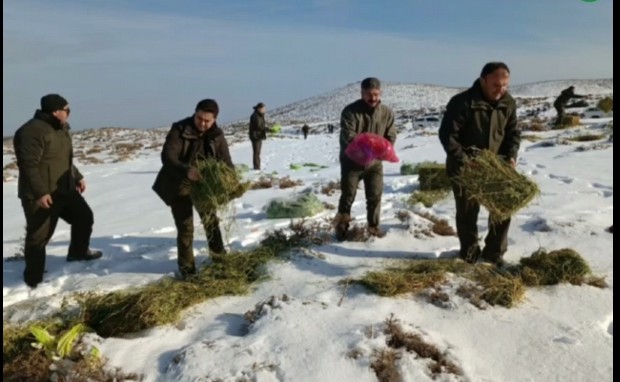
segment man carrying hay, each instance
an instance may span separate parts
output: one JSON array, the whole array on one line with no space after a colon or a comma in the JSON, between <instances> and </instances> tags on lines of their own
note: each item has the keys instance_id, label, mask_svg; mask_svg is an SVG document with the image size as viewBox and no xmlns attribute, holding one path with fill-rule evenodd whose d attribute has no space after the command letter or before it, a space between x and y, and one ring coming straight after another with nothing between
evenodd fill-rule
<instances>
[{"instance_id":1,"label":"man carrying hay","mask_svg":"<svg viewBox=\"0 0 620 382\"><path fill-rule=\"evenodd\" d=\"M161 156L163 165L157 176L153 189L166 204L170 206L177 230L178 264L181 275L185 277L196 273L193 249L193 234L194 230L193 217L194 203L190 195L192 183L200 180L200 174L196 166L199 158L211 158L224 163L234 170L234 166L231 160L227 141L222 130L217 126L216 121L219 110L218 104L213 99L204 99L197 104L194 115L174 123L167 136L163 147ZM207 238L210 253L225 253L223 240L215 210L198 210L199 214L203 223Z\"/></svg>"},{"instance_id":2,"label":"man carrying hay","mask_svg":"<svg viewBox=\"0 0 620 382\"><path fill-rule=\"evenodd\" d=\"M562 91L555 101L554 106L557 112L557 118L555 122L555 126L561 126L564 122L565 112L565 108L570 99L575 98L586 98L582 95L578 95L574 93L574 86L570 86Z\"/></svg>"},{"instance_id":3,"label":"man carrying hay","mask_svg":"<svg viewBox=\"0 0 620 382\"><path fill-rule=\"evenodd\" d=\"M385 138L393 145L396 139L397 131L394 125L394 115L391 109L381 103L381 87L379 79L373 77L364 79L361 83L361 98L345 107L341 114L340 147L341 182L341 195L338 208L338 214L335 220L336 238L341 241L345 239L349 227L351 207L354 201L360 180L364 180L368 228L368 233L373 236L381 237L386 234L379 228L380 212L380 205L383 188L383 169L381 161L376 160L366 167L357 164L345 154L346 149L358 134L366 132L373 133Z\"/></svg>"},{"instance_id":4,"label":"man carrying hay","mask_svg":"<svg viewBox=\"0 0 620 382\"><path fill-rule=\"evenodd\" d=\"M489 219L489 232L485 240L484 251L479 248L477 222L480 206L455 180L462 168L477 151L486 149L515 166L520 143L520 131L517 125L516 102L507 91L510 79L510 71L506 64L501 62L489 62L483 68L480 76L468 90L454 96L449 102L439 130L439 137L447 155L446 169L451 181L456 203L456 219L457 231L460 243L460 257L469 262L476 262L480 256L484 261L498 264L502 262L502 257L507 249L507 236L511 218L498 219Z\"/></svg>"}]
</instances>

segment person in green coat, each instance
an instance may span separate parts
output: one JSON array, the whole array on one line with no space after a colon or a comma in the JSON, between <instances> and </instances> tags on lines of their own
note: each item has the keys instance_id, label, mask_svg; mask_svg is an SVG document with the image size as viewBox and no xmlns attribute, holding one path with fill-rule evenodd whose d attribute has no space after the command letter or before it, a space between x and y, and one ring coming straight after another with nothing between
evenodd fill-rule
<instances>
[{"instance_id":1,"label":"person in green coat","mask_svg":"<svg viewBox=\"0 0 620 382\"><path fill-rule=\"evenodd\" d=\"M521 138L520 130L517 124L516 102L508 92L508 87L510 80L510 70L504 62L491 62L484 65L480 75L469 89L452 97L448 103L439 130L439 139L447 155L446 162L447 175L452 179L459 173L467 158L474 155L477 150L490 150L515 167ZM489 219L489 231L486 237L484 251L479 248L477 222L480 205L470 198L471 197L452 180L452 186L456 204L456 218L457 232L460 243L460 257L469 262L474 263L481 257L483 261L499 265L503 264L503 256L507 249L507 238L510 219L495 223Z\"/></svg>"},{"instance_id":2,"label":"person in green coat","mask_svg":"<svg viewBox=\"0 0 620 382\"><path fill-rule=\"evenodd\" d=\"M336 234L336 238L340 241L345 240L349 227L351 208L355 199L359 182L363 180L365 189L367 216L367 231L372 236L383 237L386 233L379 227L383 186L383 166L380 160L376 160L366 167L359 165L345 155L346 148L358 134L365 132L373 133L385 138L393 145L396 139L397 131L394 122L394 113L389 107L381 103L381 84L378 78L370 77L361 81L361 98L345 107L341 114L340 147L341 187L341 195L338 207L338 213L334 221Z\"/></svg>"},{"instance_id":3,"label":"person in green coat","mask_svg":"<svg viewBox=\"0 0 620 382\"><path fill-rule=\"evenodd\" d=\"M71 225L71 237L66 261L87 261L102 258L102 252L89 249L94 219L93 212L82 195L86 188L84 177L73 164L73 147L68 123L70 108L67 99L57 94L49 94L41 97L41 108L35 112L34 116L16 131L13 141L19 174L18 183L18 193L26 219L26 233L24 249L25 267L23 276L26 284L34 289L42 281L45 270L46 247L54 232L59 218Z\"/></svg>"}]
</instances>

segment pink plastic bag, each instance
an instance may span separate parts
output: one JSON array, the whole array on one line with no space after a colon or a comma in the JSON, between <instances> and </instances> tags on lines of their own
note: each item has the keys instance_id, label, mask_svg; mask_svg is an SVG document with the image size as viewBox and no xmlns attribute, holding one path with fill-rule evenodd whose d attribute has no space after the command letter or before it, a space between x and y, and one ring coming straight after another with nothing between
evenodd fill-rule
<instances>
[{"instance_id":1,"label":"pink plastic bag","mask_svg":"<svg viewBox=\"0 0 620 382\"><path fill-rule=\"evenodd\" d=\"M365 167L369 165L375 160L380 160L394 163L399 162L392 145L387 139L378 135L371 133L362 133L357 135L347 147L345 153L351 160L360 165Z\"/></svg>"}]
</instances>

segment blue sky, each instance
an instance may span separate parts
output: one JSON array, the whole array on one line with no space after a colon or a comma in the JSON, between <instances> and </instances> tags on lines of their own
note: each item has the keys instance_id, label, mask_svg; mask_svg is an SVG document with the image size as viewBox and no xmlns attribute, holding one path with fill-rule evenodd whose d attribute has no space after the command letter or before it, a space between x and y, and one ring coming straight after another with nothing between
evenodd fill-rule
<instances>
[{"instance_id":1,"label":"blue sky","mask_svg":"<svg viewBox=\"0 0 620 382\"><path fill-rule=\"evenodd\" d=\"M72 108L71 125L76 130L106 126L150 128L164 126L191 114L198 100L213 97L220 103L220 123L248 118L254 105L260 100L272 108L320 94L370 76L376 76L385 81L464 86L471 84L485 61L503 60L511 67L513 84L540 80L613 77L613 1L553 0L494 1L490 0L418 0L400 1L308 0L304 1L272 0L210 0L142 1L120 0L11 0L3 2L3 134L10 134L31 117L43 93L58 92L68 99Z\"/></svg>"}]
</instances>

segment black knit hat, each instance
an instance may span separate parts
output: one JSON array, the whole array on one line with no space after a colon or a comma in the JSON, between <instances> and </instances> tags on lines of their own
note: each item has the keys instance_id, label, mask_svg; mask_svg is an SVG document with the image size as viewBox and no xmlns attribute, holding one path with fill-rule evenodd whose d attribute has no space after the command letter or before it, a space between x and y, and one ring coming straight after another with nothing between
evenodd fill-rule
<instances>
[{"instance_id":1,"label":"black knit hat","mask_svg":"<svg viewBox=\"0 0 620 382\"><path fill-rule=\"evenodd\" d=\"M254 106L253 109L255 110L259 109L266 106L265 105L263 102L260 102Z\"/></svg>"},{"instance_id":2,"label":"black knit hat","mask_svg":"<svg viewBox=\"0 0 620 382\"><path fill-rule=\"evenodd\" d=\"M55 111L63 109L64 107L68 105L68 101L60 95L56 94L49 94L41 97L41 110L46 113L52 113Z\"/></svg>"}]
</instances>

